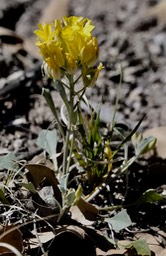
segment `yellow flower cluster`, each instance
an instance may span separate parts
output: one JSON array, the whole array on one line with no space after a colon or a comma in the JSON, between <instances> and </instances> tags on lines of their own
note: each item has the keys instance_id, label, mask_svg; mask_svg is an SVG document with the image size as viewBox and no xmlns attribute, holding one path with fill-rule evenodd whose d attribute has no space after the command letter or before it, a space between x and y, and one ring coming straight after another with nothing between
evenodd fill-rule
<instances>
[{"instance_id":1,"label":"yellow flower cluster","mask_svg":"<svg viewBox=\"0 0 166 256\"><path fill-rule=\"evenodd\" d=\"M57 20L50 24L39 24L39 30L33 31L37 36L37 40L36 44L39 48L44 60L43 64L44 70L48 77L55 79L59 79L65 74L75 74L79 67L82 67L84 71L84 82L85 82L86 75L92 71L92 67L96 64L98 57L99 49L98 45L97 38L92 36L92 31L94 28L92 21L87 18L73 16L69 17L64 17L63 20ZM93 69L94 74L93 79L98 77L99 71L103 68L101 64L95 69ZM89 81L89 85L91 84Z\"/></svg>"}]
</instances>

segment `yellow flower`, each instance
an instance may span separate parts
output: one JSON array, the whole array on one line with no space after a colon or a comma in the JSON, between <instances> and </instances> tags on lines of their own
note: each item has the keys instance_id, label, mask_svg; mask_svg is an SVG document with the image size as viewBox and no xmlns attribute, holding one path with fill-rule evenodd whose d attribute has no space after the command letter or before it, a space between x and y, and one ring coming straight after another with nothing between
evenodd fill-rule
<instances>
[{"instance_id":1,"label":"yellow flower","mask_svg":"<svg viewBox=\"0 0 166 256\"><path fill-rule=\"evenodd\" d=\"M39 29L40 30L35 30L34 33L38 36L38 40L36 44L38 45L39 42L44 42L52 40L53 35L52 32L51 25L49 24L40 24L38 25Z\"/></svg>"},{"instance_id":2,"label":"yellow flower","mask_svg":"<svg viewBox=\"0 0 166 256\"><path fill-rule=\"evenodd\" d=\"M44 74L48 77L52 79L60 79L61 77L61 72L58 66L56 66L52 63L50 58L46 59L46 61L43 61L42 67L44 71Z\"/></svg>"},{"instance_id":3,"label":"yellow flower","mask_svg":"<svg viewBox=\"0 0 166 256\"><path fill-rule=\"evenodd\" d=\"M64 66L64 61L63 50L59 45L58 43L52 40L45 43L41 43L40 46L40 52L44 59L44 63L43 68L44 66L44 70L48 77L56 79L59 79L61 76L61 72L60 68ZM47 67L47 71L46 69Z\"/></svg>"},{"instance_id":4,"label":"yellow flower","mask_svg":"<svg viewBox=\"0 0 166 256\"><path fill-rule=\"evenodd\" d=\"M65 65L67 70L69 74L75 74L75 72L76 72L78 67L77 66L77 61L74 59L73 58L69 53L66 53L66 65Z\"/></svg>"},{"instance_id":5,"label":"yellow flower","mask_svg":"<svg viewBox=\"0 0 166 256\"><path fill-rule=\"evenodd\" d=\"M86 73L87 73L87 68L92 67L96 63L98 56L99 49L96 37L92 37L92 31L94 28L92 21L87 18L72 16L70 17L64 17L63 20L56 20L51 24L39 24L39 29L33 32L37 35L37 40L36 45L37 45L44 60L44 65L45 72L48 76L53 78L58 79L65 74L75 74L79 67L87 66ZM94 70L88 71L94 73L93 80L95 80L95 78L99 72L100 66ZM91 81L92 83L92 76Z\"/></svg>"},{"instance_id":6,"label":"yellow flower","mask_svg":"<svg viewBox=\"0 0 166 256\"><path fill-rule=\"evenodd\" d=\"M97 39L98 38L94 37L89 41L87 41L83 48L82 47L80 55L81 59L81 63L84 64L88 65L86 66L91 66L95 65L96 62L98 58L99 52L98 44Z\"/></svg>"},{"instance_id":7,"label":"yellow flower","mask_svg":"<svg viewBox=\"0 0 166 256\"><path fill-rule=\"evenodd\" d=\"M95 27L91 25L91 21L87 19L82 17L77 17L73 16L68 18L66 17L64 17L64 22L65 26L64 26L62 31L61 32L61 36L62 40L64 43L64 48L66 48L66 50L74 59L79 60L80 58L80 52L86 43L86 41L91 39L92 37L91 32L94 28Z\"/></svg>"},{"instance_id":8,"label":"yellow flower","mask_svg":"<svg viewBox=\"0 0 166 256\"><path fill-rule=\"evenodd\" d=\"M72 16L70 17L64 17L63 22L64 20L65 27L69 27L74 31L78 33L84 37L91 37L91 33L94 28L93 24L92 26L92 21L87 18Z\"/></svg>"}]
</instances>

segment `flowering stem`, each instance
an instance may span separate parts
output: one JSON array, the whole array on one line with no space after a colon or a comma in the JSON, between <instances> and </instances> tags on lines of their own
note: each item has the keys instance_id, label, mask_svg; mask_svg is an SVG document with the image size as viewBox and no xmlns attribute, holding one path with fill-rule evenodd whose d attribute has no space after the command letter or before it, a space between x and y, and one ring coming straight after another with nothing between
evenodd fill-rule
<instances>
[{"instance_id":1,"label":"flowering stem","mask_svg":"<svg viewBox=\"0 0 166 256\"><path fill-rule=\"evenodd\" d=\"M82 72L74 82L75 85L77 82L78 82L82 75Z\"/></svg>"},{"instance_id":2,"label":"flowering stem","mask_svg":"<svg viewBox=\"0 0 166 256\"><path fill-rule=\"evenodd\" d=\"M74 141L74 135L72 131L72 127L75 122L74 104L74 86L73 75L69 75L71 76L68 76L69 82L69 88L70 86L69 95L69 100L66 107L67 107L68 113L68 125L67 129L64 153L63 158L63 175L64 175L69 172L70 162L71 162L72 150L73 145ZM70 141L70 138L72 134L72 138L71 145L69 145ZM69 146L70 148L70 153L69 150Z\"/></svg>"},{"instance_id":3,"label":"flowering stem","mask_svg":"<svg viewBox=\"0 0 166 256\"><path fill-rule=\"evenodd\" d=\"M70 131L71 130L67 130L66 137L66 139L64 147L63 162L63 174L64 176L67 172L67 161L69 146L69 141L70 135ZM70 127L68 128L70 129ZM69 159L68 160L69 162Z\"/></svg>"}]
</instances>

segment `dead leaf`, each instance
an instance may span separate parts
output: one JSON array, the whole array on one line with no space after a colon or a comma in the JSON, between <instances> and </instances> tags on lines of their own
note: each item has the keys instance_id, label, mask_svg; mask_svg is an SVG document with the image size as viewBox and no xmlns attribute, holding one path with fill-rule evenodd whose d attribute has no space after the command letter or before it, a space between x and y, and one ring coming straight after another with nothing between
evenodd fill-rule
<instances>
[{"instance_id":1,"label":"dead leaf","mask_svg":"<svg viewBox=\"0 0 166 256\"><path fill-rule=\"evenodd\" d=\"M106 252L104 252L98 248L96 250L96 255L99 256L123 256L121 255L126 256L124 255L128 256L124 253L126 253L126 250L124 249L115 250L117 249L111 249Z\"/></svg>"},{"instance_id":2,"label":"dead leaf","mask_svg":"<svg viewBox=\"0 0 166 256\"><path fill-rule=\"evenodd\" d=\"M20 231L16 226L12 225L8 226L6 226L2 228L2 226L1 225L0 236L0 242L2 243L6 243L11 245L16 248L19 252L21 252L23 248L22 235ZM10 250L4 247L0 247L0 253L5 253L5 255L7 255L6 252L10 252ZM9 255L14 255L13 253Z\"/></svg>"},{"instance_id":3,"label":"dead leaf","mask_svg":"<svg viewBox=\"0 0 166 256\"><path fill-rule=\"evenodd\" d=\"M76 226L75 228L74 226L72 230L70 226L70 229L66 230L65 229L57 234L51 243L49 243L49 245L47 248L49 255L60 255L85 256L95 256L95 249L92 243L87 236L83 237L82 236L82 230L80 234L79 228L80 230L79 226L76 230Z\"/></svg>"},{"instance_id":4,"label":"dead leaf","mask_svg":"<svg viewBox=\"0 0 166 256\"><path fill-rule=\"evenodd\" d=\"M93 205L87 202L82 198L81 197L77 204L78 207L86 219L92 221L96 220L97 215L98 213L98 209Z\"/></svg>"},{"instance_id":5,"label":"dead leaf","mask_svg":"<svg viewBox=\"0 0 166 256\"><path fill-rule=\"evenodd\" d=\"M80 210L77 205L73 205L75 206L71 206L70 209L72 219L73 219L82 224L83 225L88 225L88 226L93 224L95 222L93 221L87 220L83 214Z\"/></svg>"},{"instance_id":6,"label":"dead leaf","mask_svg":"<svg viewBox=\"0 0 166 256\"><path fill-rule=\"evenodd\" d=\"M46 232L38 233L38 237L36 237L36 233L34 232L31 233L35 235L33 236L35 237L31 238L31 248L34 248L38 246L39 244L38 239L40 239L40 241L42 244L47 242L54 238L55 236L52 231L50 231Z\"/></svg>"},{"instance_id":7,"label":"dead leaf","mask_svg":"<svg viewBox=\"0 0 166 256\"><path fill-rule=\"evenodd\" d=\"M73 232L75 234L81 238L82 239L86 238L85 237L85 230L77 226L73 225L68 225L70 226L67 226L66 230L69 231Z\"/></svg>"},{"instance_id":8,"label":"dead leaf","mask_svg":"<svg viewBox=\"0 0 166 256\"><path fill-rule=\"evenodd\" d=\"M48 167L40 164L28 164L25 166L29 171L26 176L29 182L32 182L36 189L44 180L45 179L52 185L54 192L55 197L57 201L61 204L62 204L62 200L61 193L58 187L58 181L55 176L54 171Z\"/></svg>"},{"instance_id":9,"label":"dead leaf","mask_svg":"<svg viewBox=\"0 0 166 256\"><path fill-rule=\"evenodd\" d=\"M115 246L114 242L109 240L107 236L104 236L102 232L98 230L84 226L85 227L83 227L86 232L86 233L89 237L91 241L94 245L97 249L98 248L103 251L106 252L111 249L114 249L115 247Z\"/></svg>"},{"instance_id":10,"label":"dead leaf","mask_svg":"<svg viewBox=\"0 0 166 256\"><path fill-rule=\"evenodd\" d=\"M132 242L129 240L121 240L119 241L118 242L118 248L123 249L125 249L123 248Z\"/></svg>"},{"instance_id":11,"label":"dead leaf","mask_svg":"<svg viewBox=\"0 0 166 256\"><path fill-rule=\"evenodd\" d=\"M96 255L99 256L105 256L106 254L107 253L98 248L96 248Z\"/></svg>"},{"instance_id":12,"label":"dead leaf","mask_svg":"<svg viewBox=\"0 0 166 256\"><path fill-rule=\"evenodd\" d=\"M143 136L144 138L149 136L153 136L158 139L157 140L157 141L155 149L156 149L157 156L162 158L165 159L166 159L166 126L160 126L162 127L158 127L146 130L143 134Z\"/></svg>"}]
</instances>

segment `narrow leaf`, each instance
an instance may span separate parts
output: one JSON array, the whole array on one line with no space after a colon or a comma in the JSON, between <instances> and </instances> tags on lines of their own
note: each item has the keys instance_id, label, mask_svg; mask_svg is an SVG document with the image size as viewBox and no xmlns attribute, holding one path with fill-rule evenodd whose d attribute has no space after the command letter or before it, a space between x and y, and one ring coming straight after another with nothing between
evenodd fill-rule
<instances>
[{"instance_id":1,"label":"narrow leaf","mask_svg":"<svg viewBox=\"0 0 166 256\"><path fill-rule=\"evenodd\" d=\"M147 138L145 138L137 145L135 149L136 151L136 155L139 155L147 153L148 151L153 149L155 147L157 139L152 136L151 136Z\"/></svg>"},{"instance_id":2,"label":"narrow leaf","mask_svg":"<svg viewBox=\"0 0 166 256\"><path fill-rule=\"evenodd\" d=\"M8 200L6 198L4 193L2 189L0 187L0 201L4 204L9 204Z\"/></svg>"},{"instance_id":3,"label":"narrow leaf","mask_svg":"<svg viewBox=\"0 0 166 256\"><path fill-rule=\"evenodd\" d=\"M118 147L113 153L112 158L113 158L124 145L124 144L128 142L138 129L144 119L146 115L144 115L135 127L127 137L122 141Z\"/></svg>"},{"instance_id":4,"label":"narrow leaf","mask_svg":"<svg viewBox=\"0 0 166 256\"><path fill-rule=\"evenodd\" d=\"M36 193L36 190L33 184L31 183L33 182L25 183L20 182L19 184L18 182L18 185L24 187L28 190L33 193Z\"/></svg>"}]
</instances>

